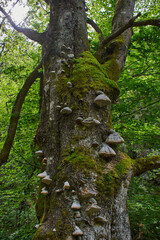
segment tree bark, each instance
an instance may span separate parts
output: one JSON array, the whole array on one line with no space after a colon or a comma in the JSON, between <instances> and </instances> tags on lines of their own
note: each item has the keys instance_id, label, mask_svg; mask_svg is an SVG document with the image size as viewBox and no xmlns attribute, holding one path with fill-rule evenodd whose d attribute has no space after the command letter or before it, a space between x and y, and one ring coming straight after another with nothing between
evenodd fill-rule
<instances>
[{"instance_id":1,"label":"tree bark","mask_svg":"<svg viewBox=\"0 0 160 240\"><path fill-rule=\"evenodd\" d=\"M50 23L46 33L46 39L43 45L43 55L45 56L43 62L44 75L43 84L43 94L40 125L37 130L36 136L36 140L39 146L43 167L44 174L37 175L41 178L38 199L36 208L39 221L39 228L32 239L37 240L56 240L72 240L76 239L87 240L131 240L129 221L126 206L127 190L135 169L134 164L130 158L118 150L117 143L110 141L109 137L114 134L117 136L113 129L111 114L111 103L115 103L119 94L119 89L115 81L117 80L124 65L128 47L132 35L130 29L125 31L121 39L112 42L103 54L101 61L106 63L102 66L93 55L89 52L89 47L87 33L85 11L85 2L82 0L55 0L50 2L51 13L50 16ZM116 4L115 16L113 22L113 32L122 26L119 22L127 23L133 17L134 1L123 1L118 0ZM123 142L123 138L119 142ZM125 13L125 19L123 9Z\"/></svg>"}]
</instances>

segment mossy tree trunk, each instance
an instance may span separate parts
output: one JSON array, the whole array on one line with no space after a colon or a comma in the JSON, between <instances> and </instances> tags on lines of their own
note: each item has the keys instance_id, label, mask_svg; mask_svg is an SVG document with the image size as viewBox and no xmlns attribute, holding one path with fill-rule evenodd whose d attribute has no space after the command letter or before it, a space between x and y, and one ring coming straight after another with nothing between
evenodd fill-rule
<instances>
[{"instance_id":1,"label":"mossy tree trunk","mask_svg":"<svg viewBox=\"0 0 160 240\"><path fill-rule=\"evenodd\" d=\"M37 206L37 215L40 222L40 227L35 234L33 239L84 239L88 240L117 239L130 240L130 231L126 205L127 190L131 176L129 172L131 165L131 160L119 152L116 144L111 146L115 153L108 154L102 150L106 145L105 141L113 132L111 113L111 103L116 102L119 92L116 82L123 67L131 34L130 30L111 43L101 58L102 66L92 55L89 51L89 47L86 28L85 5L84 1L57 1L50 5L52 10L55 14L51 15L47 38L43 45L44 64L43 100L41 114L41 120L37 132L36 139L40 147L43 151L43 158L47 158L46 172L53 181L47 185L43 179L41 181ZM97 96L103 96L108 97L108 100L96 101ZM118 20L116 11L114 24ZM132 17L133 9L131 10L129 18ZM44 187L47 195L43 195ZM113 31L117 28L113 25Z\"/></svg>"}]
</instances>

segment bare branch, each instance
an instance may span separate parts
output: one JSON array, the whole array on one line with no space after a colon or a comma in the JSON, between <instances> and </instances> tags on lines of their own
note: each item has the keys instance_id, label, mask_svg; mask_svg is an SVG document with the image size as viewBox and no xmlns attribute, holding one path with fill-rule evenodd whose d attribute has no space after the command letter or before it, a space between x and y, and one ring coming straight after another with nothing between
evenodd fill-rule
<instances>
[{"instance_id":1,"label":"bare branch","mask_svg":"<svg viewBox=\"0 0 160 240\"><path fill-rule=\"evenodd\" d=\"M146 109L151 106L160 102L158 101L160 100L153 102L144 107L141 107L137 110L133 111L130 113L129 113L122 115L118 116L121 118L123 118L127 116L127 117L132 115L136 113L137 112L139 112Z\"/></svg>"},{"instance_id":2,"label":"bare branch","mask_svg":"<svg viewBox=\"0 0 160 240\"><path fill-rule=\"evenodd\" d=\"M6 11L0 6L0 10L5 16L8 20L9 22L15 30L21 33L22 33L30 39L37 42L41 44L43 44L44 39L45 35L45 33L38 33L37 31L27 28L23 28L19 27L14 23L12 19Z\"/></svg>"},{"instance_id":3,"label":"bare branch","mask_svg":"<svg viewBox=\"0 0 160 240\"><path fill-rule=\"evenodd\" d=\"M144 26L153 25L151 26L156 26L160 27L160 19L150 19L148 20L147 20L135 22L132 24L132 27Z\"/></svg>"},{"instance_id":4,"label":"bare branch","mask_svg":"<svg viewBox=\"0 0 160 240\"><path fill-rule=\"evenodd\" d=\"M21 109L24 102L26 96L30 88L34 82L39 76L40 78L40 74L38 70L42 67L42 60L41 62L33 71L26 80L23 86L18 94L12 110L8 132L3 148L0 154L0 166L4 163L6 163L12 146L16 132L18 122L20 115Z\"/></svg>"},{"instance_id":5,"label":"bare branch","mask_svg":"<svg viewBox=\"0 0 160 240\"><path fill-rule=\"evenodd\" d=\"M133 177L136 176L140 175L145 172L149 170L157 169L160 168L160 157L159 155L155 155L157 156L154 156L133 160Z\"/></svg>"},{"instance_id":6,"label":"bare branch","mask_svg":"<svg viewBox=\"0 0 160 240\"><path fill-rule=\"evenodd\" d=\"M100 34L99 38L100 42L100 45L103 40L104 39L103 34L101 30L98 26L92 19L88 18L87 19L87 23L93 27L98 34Z\"/></svg>"}]
</instances>

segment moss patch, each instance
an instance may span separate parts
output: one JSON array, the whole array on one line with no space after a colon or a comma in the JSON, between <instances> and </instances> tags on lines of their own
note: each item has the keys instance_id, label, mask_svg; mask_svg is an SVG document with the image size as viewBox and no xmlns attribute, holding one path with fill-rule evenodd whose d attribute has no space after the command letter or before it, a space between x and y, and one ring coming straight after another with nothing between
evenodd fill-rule
<instances>
[{"instance_id":1,"label":"moss patch","mask_svg":"<svg viewBox=\"0 0 160 240\"><path fill-rule=\"evenodd\" d=\"M71 153L71 149L67 150L63 157L64 157L63 163L71 164L72 165L77 168L77 169L82 170L82 169L86 171L95 170L98 168L96 161L92 157L90 149L86 148L78 147L73 151L75 152Z\"/></svg>"},{"instance_id":2,"label":"moss patch","mask_svg":"<svg viewBox=\"0 0 160 240\"><path fill-rule=\"evenodd\" d=\"M132 159L128 156L124 154L123 155L123 159L114 166L114 168L107 173L99 175L99 178L97 184L99 191L103 192L106 195L114 195L118 189L125 175L127 175L129 171L131 168L132 163Z\"/></svg>"},{"instance_id":3,"label":"moss patch","mask_svg":"<svg viewBox=\"0 0 160 240\"><path fill-rule=\"evenodd\" d=\"M139 175L144 172L148 170L152 170L153 168L157 168L159 167L160 157L159 155L154 156L142 158L138 158L140 159L133 160L134 168L133 166L134 172L137 174L135 175ZM156 165L157 163L157 167Z\"/></svg>"},{"instance_id":4,"label":"moss patch","mask_svg":"<svg viewBox=\"0 0 160 240\"><path fill-rule=\"evenodd\" d=\"M121 73L119 66L119 65L116 60L115 58L111 58L111 59L107 61L104 65L104 67L108 75L111 80L116 81L119 79L120 71Z\"/></svg>"},{"instance_id":5,"label":"moss patch","mask_svg":"<svg viewBox=\"0 0 160 240\"><path fill-rule=\"evenodd\" d=\"M70 100L70 95L74 96L74 97L80 99L78 100L85 98L85 97L91 88L95 91L101 90L105 92L111 99L111 100L115 100L118 96L120 91L117 84L112 80L110 80L108 76L112 74L107 75L106 68L97 61L97 59L89 52L87 51L82 53L80 58L76 59L73 65L73 70L71 74L70 72L70 77L64 75L60 77L59 78L57 84L57 91L61 101L69 102ZM70 90L67 87L67 82L72 82L73 86Z\"/></svg>"}]
</instances>

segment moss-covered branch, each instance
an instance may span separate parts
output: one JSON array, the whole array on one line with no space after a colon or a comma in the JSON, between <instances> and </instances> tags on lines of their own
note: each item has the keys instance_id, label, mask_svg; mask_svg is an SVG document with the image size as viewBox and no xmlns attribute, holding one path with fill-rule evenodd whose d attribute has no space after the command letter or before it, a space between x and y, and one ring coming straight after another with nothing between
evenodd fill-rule
<instances>
[{"instance_id":1,"label":"moss-covered branch","mask_svg":"<svg viewBox=\"0 0 160 240\"><path fill-rule=\"evenodd\" d=\"M145 158L141 158L134 160L133 161L133 177L136 176L140 175L145 172L149 170L160 168L160 155L156 155L156 156L147 157Z\"/></svg>"}]
</instances>

